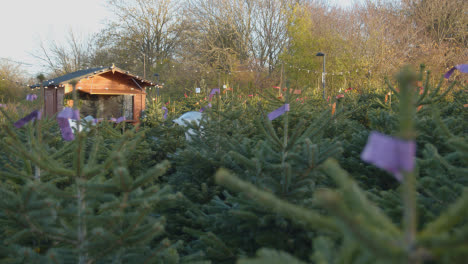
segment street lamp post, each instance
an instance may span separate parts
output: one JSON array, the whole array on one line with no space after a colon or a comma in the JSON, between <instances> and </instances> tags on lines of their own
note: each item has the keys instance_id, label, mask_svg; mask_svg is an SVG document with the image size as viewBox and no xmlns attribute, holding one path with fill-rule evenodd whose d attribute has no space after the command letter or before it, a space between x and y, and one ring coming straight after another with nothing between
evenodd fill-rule
<instances>
[{"instance_id":1,"label":"street lamp post","mask_svg":"<svg viewBox=\"0 0 468 264\"><path fill-rule=\"evenodd\" d=\"M326 77L325 64L326 58L324 57L326 57L325 53L319 52L315 55L318 56L322 56L323 58L323 66L322 79L323 95L323 99L325 99L325 75Z\"/></svg>"},{"instance_id":2,"label":"street lamp post","mask_svg":"<svg viewBox=\"0 0 468 264\"><path fill-rule=\"evenodd\" d=\"M160 74L156 73L153 75L157 77L157 96L159 99L159 75Z\"/></svg>"}]
</instances>

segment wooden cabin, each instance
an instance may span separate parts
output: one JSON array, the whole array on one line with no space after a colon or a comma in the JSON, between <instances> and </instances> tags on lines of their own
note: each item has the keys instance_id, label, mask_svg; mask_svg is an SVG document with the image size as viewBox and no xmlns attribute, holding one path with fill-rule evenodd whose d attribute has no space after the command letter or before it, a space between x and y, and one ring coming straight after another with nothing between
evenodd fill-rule
<instances>
[{"instance_id":1,"label":"wooden cabin","mask_svg":"<svg viewBox=\"0 0 468 264\"><path fill-rule=\"evenodd\" d=\"M44 114L47 116L52 116L59 112L67 105L73 105L72 94L73 88L71 82L76 81L76 89L78 93L80 112L81 117L90 115L96 118L101 118L107 120L124 116L128 122L136 123L140 120L141 112L145 109L146 91L146 87L155 86L152 82L145 80L126 71L116 68L114 65L110 67L101 67L82 70L71 73L43 82L44 92ZM40 87L40 83L30 87L35 88Z\"/></svg>"}]
</instances>

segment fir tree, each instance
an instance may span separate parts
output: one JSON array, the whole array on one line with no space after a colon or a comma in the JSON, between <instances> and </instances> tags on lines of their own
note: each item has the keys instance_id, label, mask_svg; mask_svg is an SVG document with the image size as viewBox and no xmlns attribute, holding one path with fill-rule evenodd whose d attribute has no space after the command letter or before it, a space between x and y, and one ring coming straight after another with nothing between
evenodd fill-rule
<instances>
[{"instance_id":1,"label":"fir tree","mask_svg":"<svg viewBox=\"0 0 468 264\"><path fill-rule=\"evenodd\" d=\"M268 119L263 108L274 109L281 103L289 102L289 94L286 101L275 100L273 95L268 102L263 101L258 108L251 107L246 110L238 105L213 104L213 108L206 112L206 117L201 121L199 126L190 126L197 132L185 149L176 153L176 173L170 182L179 187L196 206L191 207L188 224L184 229L193 239L187 244L191 249L204 250L208 258L217 263L232 263L238 255L249 256L262 246L272 246L287 250L301 257L308 257L308 247L314 234L302 231L301 227L278 215L258 206L242 195L233 195L213 185L210 173L221 167L226 167L238 173L243 178L292 202L311 207L311 196L316 187L326 184L326 177L317 169L324 160L340 152L340 146L322 138L322 132L331 120L329 110L312 117L313 121L300 120L300 112L304 107L293 99L291 110L273 122Z\"/></svg>"},{"instance_id":2,"label":"fir tree","mask_svg":"<svg viewBox=\"0 0 468 264\"><path fill-rule=\"evenodd\" d=\"M466 251L468 226L467 225L468 194L466 190L452 201L448 207L430 221L420 226L418 220L417 200L418 196L417 169L403 173L402 184L400 188L402 205L401 226L395 223L379 208L368 199L367 195L334 160L328 160L320 168L337 183L337 189L321 189L315 196L315 204L326 209L332 216L325 216L316 210L306 209L281 200L269 193L258 189L251 184L238 179L225 170L218 171L216 178L220 183L238 191L242 191L261 204L294 221L307 223L310 228L319 228L341 236L317 237L314 241L315 253L311 256L315 262L322 263L422 263L430 259L441 263L462 263L467 257ZM399 105L400 137L410 139L415 138L414 119L416 108L421 101L422 96L415 100L413 96L415 88L414 84L417 79L407 68L399 74L400 101ZM467 156L466 138L446 134L445 138L455 152L451 154L449 159L439 160L439 164L454 171L456 175L466 171L463 167L458 169L449 162L453 160L466 167L463 159ZM274 257L288 259L287 254L270 251L259 251L259 258L240 262L241 263L270 263ZM439 128L449 134L449 131L443 123L439 123ZM338 251L339 255L330 255L334 251Z\"/></svg>"},{"instance_id":3,"label":"fir tree","mask_svg":"<svg viewBox=\"0 0 468 264\"><path fill-rule=\"evenodd\" d=\"M0 254L3 263L177 263L181 260L176 250L181 246L180 242L173 243L164 238L165 217L158 216L157 212L171 205L180 195L174 194L167 185L160 186L154 182L169 168L169 163L165 161L149 168L143 173L135 175L128 167L128 158L132 156L144 135L143 131L128 130L122 134L113 130L105 124L92 128L87 132L78 132L74 141L64 142L48 132L44 133L44 128L50 127L54 120L44 119L28 125L20 130L14 129L8 124L1 126L7 135L1 140L1 145L13 162L0 172L3 178L0 188L1 200L2 243ZM35 177L32 168L35 164L41 169L41 177ZM55 125L54 131L56 136L58 131Z\"/></svg>"}]
</instances>

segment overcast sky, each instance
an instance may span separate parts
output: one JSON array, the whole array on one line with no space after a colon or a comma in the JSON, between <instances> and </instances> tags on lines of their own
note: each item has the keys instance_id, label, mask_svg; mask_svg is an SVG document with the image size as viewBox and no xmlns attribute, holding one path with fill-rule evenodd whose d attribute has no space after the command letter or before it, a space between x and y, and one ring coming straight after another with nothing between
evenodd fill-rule
<instances>
[{"instance_id":1,"label":"overcast sky","mask_svg":"<svg viewBox=\"0 0 468 264\"><path fill-rule=\"evenodd\" d=\"M102 29L106 18L111 16L105 6L105 0L1 0L0 13L0 57L19 62L26 63L24 69L34 76L41 69L37 66L39 62L31 55L38 52L41 40L46 43L50 40L60 41L65 38L70 29L82 36L87 36ZM329 0L344 6L349 6L353 0Z\"/></svg>"},{"instance_id":2,"label":"overcast sky","mask_svg":"<svg viewBox=\"0 0 468 264\"><path fill-rule=\"evenodd\" d=\"M5 58L16 61L31 64L37 64L37 60L35 60L31 53L37 52L41 39L46 42L48 40L58 40L63 39L71 28L76 32L84 36L99 31L103 26L104 19L110 15L104 5L104 0L2 0L0 10L0 32L1 36L0 45L0 58ZM37 67L25 65L25 69L34 75Z\"/></svg>"}]
</instances>

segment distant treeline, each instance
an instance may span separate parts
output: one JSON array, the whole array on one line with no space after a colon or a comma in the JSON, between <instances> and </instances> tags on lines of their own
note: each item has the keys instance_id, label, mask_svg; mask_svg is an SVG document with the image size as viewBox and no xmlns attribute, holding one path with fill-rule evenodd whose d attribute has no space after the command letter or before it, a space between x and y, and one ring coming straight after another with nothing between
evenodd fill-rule
<instances>
[{"instance_id":1,"label":"distant treeline","mask_svg":"<svg viewBox=\"0 0 468 264\"><path fill-rule=\"evenodd\" d=\"M435 78L454 65L466 62L468 58L468 2L461 0L413 0L363 1L347 9L329 5L326 1L300 0L138 0L132 1L108 0L107 5L114 15L101 32L91 37L81 38L73 31L66 40L53 42L44 41L37 56L43 61L49 77L54 77L88 67L116 65L155 82L164 83L163 96L177 97L204 85L210 88L225 84L241 90L250 91L278 84L282 78L282 66L293 87L301 89L316 89L321 87L323 57L315 56L319 51L325 54L327 90L332 93L344 88L369 89L381 87L383 76L392 74L403 65L425 63Z\"/></svg>"}]
</instances>

